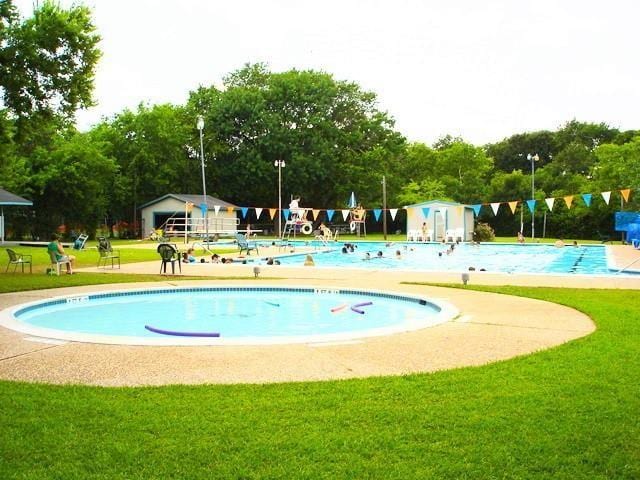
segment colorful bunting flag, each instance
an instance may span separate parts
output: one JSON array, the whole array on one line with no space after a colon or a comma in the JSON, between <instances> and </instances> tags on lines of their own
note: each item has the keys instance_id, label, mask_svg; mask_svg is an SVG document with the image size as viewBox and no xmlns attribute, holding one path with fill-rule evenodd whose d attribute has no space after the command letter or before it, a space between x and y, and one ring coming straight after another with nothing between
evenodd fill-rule
<instances>
[{"instance_id":1,"label":"colorful bunting flag","mask_svg":"<svg viewBox=\"0 0 640 480\"><path fill-rule=\"evenodd\" d=\"M583 201L584 201L586 206L589 207L590 207L591 202L592 198L592 194L588 193L589 194L582 194Z\"/></svg>"},{"instance_id":2,"label":"colorful bunting flag","mask_svg":"<svg viewBox=\"0 0 640 480\"><path fill-rule=\"evenodd\" d=\"M609 205L610 198L611 194L611 191L606 191L608 192L601 192L601 194L606 204Z\"/></svg>"},{"instance_id":3,"label":"colorful bunting flag","mask_svg":"<svg viewBox=\"0 0 640 480\"><path fill-rule=\"evenodd\" d=\"M497 216L498 210L500 206L500 202L494 202L490 204L494 214L494 216Z\"/></svg>"},{"instance_id":4,"label":"colorful bunting flag","mask_svg":"<svg viewBox=\"0 0 640 480\"><path fill-rule=\"evenodd\" d=\"M398 208L392 208L394 209L389 209L389 212L391 216L392 220L395 220L396 215L398 211Z\"/></svg>"},{"instance_id":5,"label":"colorful bunting flag","mask_svg":"<svg viewBox=\"0 0 640 480\"><path fill-rule=\"evenodd\" d=\"M248 211L248 207L241 207L241 214L243 219L245 219Z\"/></svg>"},{"instance_id":6,"label":"colorful bunting flag","mask_svg":"<svg viewBox=\"0 0 640 480\"><path fill-rule=\"evenodd\" d=\"M269 214L272 221L273 220L277 210L276 208L270 208L269 210Z\"/></svg>"},{"instance_id":7,"label":"colorful bunting flag","mask_svg":"<svg viewBox=\"0 0 640 480\"><path fill-rule=\"evenodd\" d=\"M256 218L259 219L263 210L263 208L256 207L255 210L256 214Z\"/></svg>"},{"instance_id":8,"label":"colorful bunting flag","mask_svg":"<svg viewBox=\"0 0 640 480\"><path fill-rule=\"evenodd\" d=\"M532 214L534 213L536 204L536 200L535 199L531 199L526 201L527 205L529 209Z\"/></svg>"},{"instance_id":9,"label":"colorful bunting flag","mask_svg":"<svg viewBox=\"0 0 640 480\"><path fill-rule=\"evenodd\" d=\"M381 214L382 209L373 209L373 211L376 222L379 222Z\"/></svg>"},{"instance_id":10,"label":"colorful bunting flag","mask_svg":"<svg viewBox=\"0 0 640 480\"><path fill-rule=\"evenodd\" d=\"M509 201L508 204L511 210L512 214L516 214L515 213L517 207L518 201Z\"/></svg>"},{"instance_id":11,"label":"colorful bunting flag","mask_svg":"<svg viewBox=\"0 0 640 480\"><path fill-rule=\"evenodd\" d=\"M564 200L568 209L570 209L574 196L575 195L570 195L562 197Z\"/></svg>"},{"instance_id":12,"label":"colorful bunting flag","mask_svg":"<svg viewBox=\"0 0 640 480\"><path fill-rule=\"evenodd\" d=\"M290 210L288 209L282 209L282 215L285 221L288 220L290 214Z\"/></svg>"},{"instance_id":13,"label":"colorful bunting flag","mask_svg":"<svg viewBox=\"0 0 640 480\"><path fill-rule=\"evenodd\" d=\"M477 216L479 215L481 210L482 204L476 204L471 206L473 210L475 215Z\"/></svg>"},{"instance_id":14,"label":"colorful bunting flag","mask_svg":"<svg viewBox=\"0 0 640 480\"><path fill-rule=\"evenodd\" d=\"M316 221L320 210L316 209L312 209L312 216L314 221Z\"/></svg>"},{"instance_id":15,"label":"colorful bunting flag","mask_svg":"<svg viewBox=\"0 0 640 480\"><path fill-rule=\"evenodd\" d=\"M350 210L346 209L342 209L341 212L343 217L343 221L347 221L347 220L349 216Z\"/></svg>"},{"instance_id":16,"label":"colorful bunting flag","mask_svg":"<svg viewBox=\"0 0 640 480\"><path fill-rule=\"evenodd\" d=\"M218 215L219 211L221 207L220 205L214 205L214 209L215 215Z\"/></svg>"},{"instance_id":17,"label":"colorful bunting flag","mask_svg":"<svg viewBox=\"0 0 640 480\"><path fill-rule=\"evenodd\" d=\"M430 207L423 207L422 210L424 218L427 219L429 216L430 211Z\"/></svg>"},{"instance_id":18,"label":"colorful bunting flag","mask_svg":"<svg viewBox=\"0 0 640 480\"><path fill-rule=\"evenodd\" d=\"M625 202L627 202L629 201L630 189L622 189L624 190L620 190L620 192Z\"/></svg>"},{"instance_id":19,"label":"colorful bunting flag","mask_svg":"<svg viewBox=\"0 0 640 480\"><path fill-rule=\"evenodd\" d=\"M227 211L230 215L231 214L234 212L235 208L236 207L230 206L227 207Z\"/></svg>"},{"instance_id":20,"label":"colorful bunting flag","mask_svg":"<svg viewBox=\"0 0 640 480\"><path fill-rule=\"evenodd\" d=\"M332 220L332 218L335 212L333 209L329 209L326 211L327 217L327 219L330 223Z\"/></svg>"},{"instance_id":21,"label":"colorful bunting flag","mask_svg":"<svg viewBox=\"0 0 640 480\"><path fill-rule=\"evenodd\" d=\"M545 201L549 211L552 211L554 206L555 198L546 198Z\"/></svg>"}]
</instances>

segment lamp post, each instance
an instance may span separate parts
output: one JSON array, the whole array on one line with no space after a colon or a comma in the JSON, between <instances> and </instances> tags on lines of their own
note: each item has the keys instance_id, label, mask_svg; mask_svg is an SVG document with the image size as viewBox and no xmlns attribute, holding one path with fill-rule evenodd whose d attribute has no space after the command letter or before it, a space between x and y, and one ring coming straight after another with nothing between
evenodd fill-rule
<instances>
[{"instance_id":1,"label":"lamp post","mask_svg":"<svg viewBox=\"0 0 640 480\"><path fill-rule=\"evenodd\" d=\"M539 160L538 154L528 154L527 158L531 163L531 169L532 173L531 186L532 193L531 194L531 199L534 200L535 198L535 162ZM531 212L532 217L531 222L531 238L534 239L535 237L535 215L534 217L535 205Z\"/></svg>"},{"instance_id":2,"label":"lamp post","mask_svg":"<svg viewBox=\"0 0 640 480\"><path fill-rule=\"evenodd\" d=\"M281 238L282 236L281 224L282 216L281 218L282 212L281 192L282 180L282 176L281 174L282 168L286 167L286 162L283 160L274 160L274 166L278 168L278 237Z\"/></svg>"},{"instance_id":3,"label":"lamp post","mask_svg":"<svg viewBox=\"0 0 640 480\"><path fill-rule=\"evenodd\" d=\"M208 242L209 241L208 228L208 206L206 189L205 172L205 166L203 148L203 139L204 119L200 114L197 118L197 122L196 126L199 131L200 141L200 147L201 167L202 175L203 197L203 202L202 213L204 218L205 234L205 241Z\"/></svg>"}]
</instances>

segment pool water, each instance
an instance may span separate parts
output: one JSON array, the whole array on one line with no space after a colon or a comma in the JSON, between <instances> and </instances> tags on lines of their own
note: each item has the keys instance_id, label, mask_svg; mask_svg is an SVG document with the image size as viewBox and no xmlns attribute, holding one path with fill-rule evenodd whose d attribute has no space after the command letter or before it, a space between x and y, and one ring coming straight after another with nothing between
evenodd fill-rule
<instances>
[{"instance_id":1,"label":"pool water","mask_svg":"<svg viewBox=\"0 0 640 480\"><path fill-rule=\"evenodd\" d=\"M145 338L165 338L167 336L147 330L145 326L182 333L205 332L218 332L221 339L270 339L264 343L278 343L278 339L288 342L360 337L412 330L443 322L442 308L430 301L415 297L377 292L329 289L264 287L198 287L107 293L56 299L16 309L14 316L18 321L33 327L45 329L48 336L61 338L56 332L71 332L85 334Z\"/></svg>"},{"instance_id":2,"label":"pool water","mask_svg":"<svg viewBox=\"0 0 640 480\"><path fill-rule=\"evenodd\" d=\"M372 269L390 268L394 269L424 271L468 271L470 267L478 271L483 269L490 272L515 273L597 274L611 274L617 272L608 268L605 247L600 245L568 246L561 248L546 244L525 245L499 244L483 244L479 245L465 244L455 245L453 252L446 254L449 245L430 243L407 243L357 242L354 253L342 253L343 243L339 242L328 251L319 251L314 254L315 265L323 267L346 267ZM291 255L280 259L282 265L302 265L305 255ZM378 252L382 252L382 257L378 257ZM370 259L365 259L368 252Z\"/></svg>"}]
</instances>

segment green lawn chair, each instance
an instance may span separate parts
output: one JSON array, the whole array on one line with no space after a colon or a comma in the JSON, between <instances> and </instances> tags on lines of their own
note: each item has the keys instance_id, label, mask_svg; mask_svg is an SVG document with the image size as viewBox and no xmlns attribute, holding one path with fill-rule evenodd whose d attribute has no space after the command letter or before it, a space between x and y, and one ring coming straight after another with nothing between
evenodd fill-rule
<instances>
[{"instance_id":1,"label":"green lawn chair","mask_svg":"<svg viewBox=\"0 0 640 480\"><path fill-rule=\"evenodd\" d=\"M7 273L11 265L14 265L13 273L15 273L19 264L21 267L22 273L24 273L24 268L25 264L29 264L29 273L32 273L32 256L27 254L22 254L18 253L11 249L6 249L7 253L9 257L9 262L5 271Z\"/></svg>"}]
</instances>

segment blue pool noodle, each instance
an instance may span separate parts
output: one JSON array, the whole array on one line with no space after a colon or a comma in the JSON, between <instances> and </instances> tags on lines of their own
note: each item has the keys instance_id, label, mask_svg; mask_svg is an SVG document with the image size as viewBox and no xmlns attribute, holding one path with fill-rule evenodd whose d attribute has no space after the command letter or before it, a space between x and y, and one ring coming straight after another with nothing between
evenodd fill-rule
<instances>
[{"instance_id":1,"label":"blue pool noodle","mask_svg":"<svg viewBox=\"0 0 640 480\"><path fill-rule=\"evenodd\" d=\"M216 332L188 332L174 331L161 329L147 325L145 325L145 329L155 333L166 335L178 336L191 337L220 337L220 333Z\"/></svg>"}]
</instances>

